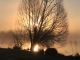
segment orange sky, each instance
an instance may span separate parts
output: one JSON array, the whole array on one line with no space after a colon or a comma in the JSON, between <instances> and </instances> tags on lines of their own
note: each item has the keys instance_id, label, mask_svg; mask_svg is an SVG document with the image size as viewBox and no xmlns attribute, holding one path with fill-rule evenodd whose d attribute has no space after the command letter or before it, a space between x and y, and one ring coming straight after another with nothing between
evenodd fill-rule
<instances>
[{"instance_id":1,"label":"orange sky","mask_svg":"<svg viewBox=\"0 0 80 60\"><path fill-rule=\"evenodd\" d=\"M5 30L14 29L15 27L15 22L17 18L18 12L18 8L20 1L21 0L13 0L15 1L10 0L6 1L8 0L4 1L6 0L0 0L0 28L1 26L0 30ZM68 15L69 29L70 32L78 32L80 29L79 24L80 20L79 22L80 18L80 7L79 3L80 5L80 0L64 0L64 5L66 12L67 10ZM12 27L12 28L11 29L11 27Z\"/></svg>"},{"instance_id":2,"label":"orange sky","mask_svg":"<svg viewBox=\"0 0 80 60\"><path fill-rule=\"evenodd\" d=\"M72 32L79 32L80 28L79 26L80 24L80 0L64 0L64 5L66 10L68 14L68 18L69 26L69 31Z\"/></svg>"}]
</instances>

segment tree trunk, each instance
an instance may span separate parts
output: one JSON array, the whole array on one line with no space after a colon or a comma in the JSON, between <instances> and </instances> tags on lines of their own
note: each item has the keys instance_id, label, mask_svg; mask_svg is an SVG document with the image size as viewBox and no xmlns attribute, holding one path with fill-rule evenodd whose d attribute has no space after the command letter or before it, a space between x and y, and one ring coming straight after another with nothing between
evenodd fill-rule
<instances>
[{"instance_id":1,"label":"tree trunk","mask_svg":"<svg viewBox=\"0 0 80 60\"><path fill-rule=\"evenodd\" d=\"M34 52L34 47L37 46L35 45L39 43L34 42L33 44L31 41L31 52Z\"/></svg>"}]
</instances>

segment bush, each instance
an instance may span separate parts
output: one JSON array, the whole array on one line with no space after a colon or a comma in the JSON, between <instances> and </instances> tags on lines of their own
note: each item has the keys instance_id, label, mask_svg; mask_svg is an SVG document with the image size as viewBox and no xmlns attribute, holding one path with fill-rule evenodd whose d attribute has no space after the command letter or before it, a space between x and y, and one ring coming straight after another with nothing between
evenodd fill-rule
<instances>
[{"instance_id":1,"label":"bush","mask_svg":"<svg viewBox=\"0 0 80 60\"><path fill-rule=\"evenodd\" d=\"M79 56L79 53L77 53L73 56Z\"/></svg>"},{"instance_id":2,"label":"bush","mask_svg":"<svg viewBox=\"0 0 80 60\"><path fill-rule=\"evenodd\" d=\"M58 54L57 50L54 48L48 48L45 52L46 55L53 56L57 56Z\"/></svg>"},{"instance_id":3,"label":"bush","mask_svg":"<svg viewBox=\"0 0 80 60\"><path fill-rule=\"evenodd\" d=\"M21 47L15 46L14 45L13 49L20 50L21 50Z\"/></svg>"}]
</instances>

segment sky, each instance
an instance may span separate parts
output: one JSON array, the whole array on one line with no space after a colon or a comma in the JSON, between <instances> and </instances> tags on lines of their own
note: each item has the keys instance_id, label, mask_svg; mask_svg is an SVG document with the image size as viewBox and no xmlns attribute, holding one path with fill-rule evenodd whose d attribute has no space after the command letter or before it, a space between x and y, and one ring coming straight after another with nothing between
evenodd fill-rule
<instances>
[{"instance_id":1,"label":"sky","mask_svg":"<svg viewBox=\"0 0 80 60\"><path fill-rule=\"evenodd\" d=\"M0 0L0 31L6 31L15 29L16 25L16 23L18 12L18 8L20 1L21 0ZM69 28L68 27L69 33L69 39L67 40L71 40L76 39L78 42L80 39L80 0L64 0L63 5L64 3L64 7L67 13L67 16Z\"/></svg>"},{"instance_id":2,"label":"sky","mask_svg":"<svg viewBox=\"0 0 80 60\"><path fill-rule=\"evenodd\" d=\"M2 31L6 30L10 30L15 29L15 25L17 25L15 23L17 18L18 8L20 0L0 0L0 31L4 30Z\"/></svg>"}]
</instances>

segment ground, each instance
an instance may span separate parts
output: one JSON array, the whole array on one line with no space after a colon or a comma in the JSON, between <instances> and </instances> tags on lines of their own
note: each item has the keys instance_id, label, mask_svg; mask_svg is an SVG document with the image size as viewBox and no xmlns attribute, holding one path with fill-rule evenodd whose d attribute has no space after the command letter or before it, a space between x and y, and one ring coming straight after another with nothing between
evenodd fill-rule
<instances>
[{"instance_id":1,"label":"ground","mask_svg":"<svg viewBox=\"0 0 80 60\"><path fill-rule=\"evenodd\" d=\"M43 54L32 53L28 51L24 50L20 50L12 49L4 49L0 48L0 60L78 60L78 58L80 60L79 57L80 59L80 56L72 57L74 56L66 56L59 54L57 55L59 56L51 56Z\"/></svg>"}]
</instances>

